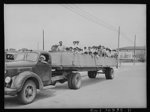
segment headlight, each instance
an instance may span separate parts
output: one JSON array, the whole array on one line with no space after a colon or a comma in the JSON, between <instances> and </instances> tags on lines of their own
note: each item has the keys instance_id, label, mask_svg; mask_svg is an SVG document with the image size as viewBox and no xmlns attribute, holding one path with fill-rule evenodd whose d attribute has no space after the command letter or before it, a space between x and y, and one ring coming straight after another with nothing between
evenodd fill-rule
<instances>
[{"instance_id":1,"label":"headlight","mask_svg":"<svg viewBox=\"0 0 150 112\"><path fill-rule=\"evenodd\" d=\"M11 79L10 77L6 77L5 80L6 83L8 83L12 80Z\"/></svg>"},{"instance_id":2,"label":"headlight","mask_svg":"<svg viewBox=\"0 0 150 112\"><path fill-rule=\"evenodd\" d=\"M7 70L6 72L6 69L4 73L6 74Z\"/></svg>"}]
</instances>

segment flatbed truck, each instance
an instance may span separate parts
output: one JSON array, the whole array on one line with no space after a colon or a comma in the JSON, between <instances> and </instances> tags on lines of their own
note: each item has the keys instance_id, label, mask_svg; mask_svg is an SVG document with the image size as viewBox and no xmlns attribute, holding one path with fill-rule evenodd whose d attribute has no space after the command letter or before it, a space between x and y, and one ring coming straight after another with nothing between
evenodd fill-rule
<instances>
[{"instance_id":1,"label":"flatbed truck","mask_svg":"<svg viewBox=\"0 0 150 112\"><path fill-rule=\"evenodd\" d=\"M75 90L79 89L82 85L80 71L87 71L87 74L89 78L96 78L96 76L101 69L104 74L105 74L106 79L113 79L114 77L114 71L113 67L117 67L117 62L116 58L102 57L98 57L93 55L85 54L81 54L70 52L53 52L41 51L37 50L39 51L30 51L18 52L14 61L9 62L5 62L5 68L4 79L5 77L4 84L5 88L4 86L5 95L17 95L21 103L26 104L33 102L37 94L37 89L41 90L46 86L54 85L58 82L63 83L67 81L68 83L68 87ZM45 56L45 61L43 62L40 58L41 55Z\"/></svg>"}]
</instances>

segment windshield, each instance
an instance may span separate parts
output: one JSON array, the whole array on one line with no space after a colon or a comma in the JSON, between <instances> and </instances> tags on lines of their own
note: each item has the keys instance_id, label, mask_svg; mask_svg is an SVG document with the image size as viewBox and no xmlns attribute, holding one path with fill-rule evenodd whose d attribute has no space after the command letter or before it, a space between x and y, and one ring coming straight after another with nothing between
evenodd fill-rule
<instances>
[{"instance_id":1,"label":"windshield","mask_svg":"<svg viewBox=\"0 0 150 112\"><path fill-rule=\"evenodd\" d=\"M27 55L26 60L29 61L36 61L38 57L38 54L36 53L27 53Z\"/></svg>"},{"instance_id":2,"label":"windshield","mask_svg":"<svg viewBox=\"0 0 150 112\"><path fill-rule=\"evenodd\" d=\"M16 57L15 61L36 61L38 57L38 54L36 53L18 53Z\"/></svg>"},{"instance_id":3,"label":"windshield","mask_svg":"<svg viewBox=\"0 0 150 112\"><path fill-rule=\"evenodd\" d=\"M25 53L18 53L16 57L15 61L24 61L25 59Z\"/></svg>"}]
</instances>

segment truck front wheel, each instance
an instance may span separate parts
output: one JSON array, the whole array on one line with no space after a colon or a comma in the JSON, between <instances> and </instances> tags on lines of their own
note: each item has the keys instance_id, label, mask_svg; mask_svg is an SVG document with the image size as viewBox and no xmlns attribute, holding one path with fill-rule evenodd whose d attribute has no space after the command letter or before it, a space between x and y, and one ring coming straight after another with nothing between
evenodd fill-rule
<instances>
[{"instance_id":1,"label":"truck front wheel","mask_svg":"<svg viewBox=\"0 0 150 112\"><path fill-rule=\"evenodd\" d=\"M78 73L71 73L70 75L69 73L68 82L68 87L71 89L79 89L81 86L81 75Z\"/></svg>"},{"instance_id":2,"label":"truck front wheel","mask_svg":"<svg viewBox=\"0 0 150 112\"><path fill-rule=\"evenodd\" d=\"M106 79L113 79L114 77L114 69L112 68L106 68L105 71L105 75Z\"/></svg>"},{"instance_id":3,"label":"truck front wheel","mask_svg":"<svg viewBox=\"0 0 150 112\"><path fill-rule=\"evenodd\" d=\"M21 103L25 104L29 104L29 103L33 102L34 98L35 99L37 91L36 85L35 85L34 81L31 80L27 80L23 86L21 91L18 93L18 97Z\"/></svg>"}]
</instances>

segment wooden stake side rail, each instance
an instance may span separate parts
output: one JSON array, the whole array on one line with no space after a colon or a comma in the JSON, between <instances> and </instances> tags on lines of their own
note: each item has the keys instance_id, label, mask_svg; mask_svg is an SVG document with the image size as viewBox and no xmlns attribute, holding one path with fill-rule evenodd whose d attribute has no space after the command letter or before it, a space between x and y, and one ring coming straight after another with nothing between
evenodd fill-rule
<instances>
[{"instance_id":1,"label":"wooden stake side rail","mask_svg":"<svg viewBox=\"0 0 150 112\"><path fill-rule=\"evenodd\" d=\"M116 58L104 57L102 57L92 56L88 54L79 54L75 53L77 54L70 52L50 52L51 57L52 61L52 67L54 68L67 69L65 70L70 69L82 70L87 69L98 69L104 67L113 67L117 66L117 62Z\"/></svg>"}]
</instances>

